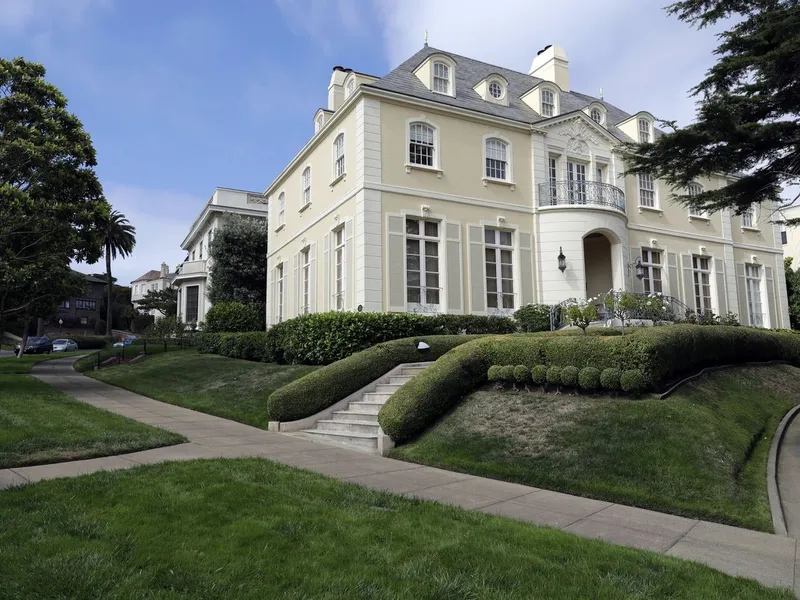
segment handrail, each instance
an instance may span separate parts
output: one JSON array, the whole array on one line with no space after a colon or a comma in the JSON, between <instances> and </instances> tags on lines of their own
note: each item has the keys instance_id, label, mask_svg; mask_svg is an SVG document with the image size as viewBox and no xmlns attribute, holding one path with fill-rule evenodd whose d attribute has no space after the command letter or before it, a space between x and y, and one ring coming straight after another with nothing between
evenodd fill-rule
<instances>
[{"instance_id":1,"label":"handrail","mask_svg":"<svg viewBox=\"0 0 800 600\"><path fill-rule=\"evenodd\" d=\"M608 207L626 213L625 195L623 190L613 185L600 182L572 180L568 181L552 181L538 184L538 206L543 208L555 206L579 206L584 205Z\"/></svg>"}]
</instances>

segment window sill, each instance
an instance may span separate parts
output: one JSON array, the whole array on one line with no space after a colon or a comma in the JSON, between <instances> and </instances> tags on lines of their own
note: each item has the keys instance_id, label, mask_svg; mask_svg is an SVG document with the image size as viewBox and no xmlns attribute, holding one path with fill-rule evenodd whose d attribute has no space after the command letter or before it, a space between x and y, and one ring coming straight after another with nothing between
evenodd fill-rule
<instances>
[{"instance_id":1,"label":"window sill","mask_svg":"<svg viewBox=\"0 0 800 600\"><path fill-rule=\"evenodd\" d=\"M345 180L346 176L346 172L340 175L332 180L329 185L331 185L330 186L332 190L334 186L341 181Z\"/></svg>"},{"instance_id":2,"label":"window sill","mask_svg":"<svg viewBox=\"0 0 800 600\"><path fill-rule=\"evenodd\" d=\"M435 167L429 167L429 166L406 163L405 168L406 174L410 174L412 170L417 170L430 172L435 174L436 172L437 178L441 179L443 173L442 169Z\"/></svg>"},{"instance_id":3,"label":"window sill","mask_svg":"<svg viewBox=\"0 0 800 600\"><path fill-rule=\"evenodd\" d=\"M276 233L280 231L285 228L285 224L280 224L275 230Z\"/></svg>"},{"instance_id":4,"label":"window sill","mask_svg":"<svg viewBox=\"0 0 800 600\"><path fill-rule=\"evenodd\" d=\"M301 207L298 211L300 213L301 213L310 208L312 203L310 202Z\"/></svg>"},{"instance_id":5,"label":"window sill","mask_svg":"<svg viewBox=\"0 0 800 600\"><path fill-rule=\"evenodd\" d=\"M742 232L752 232L759 233L761 232L759 228L755 227L750 227L742 226L741 229Z\"/></svg>"},{"instance_id":6,"label":"window sill","mask_svg":"<svg viewBox=\"0 0 800 600\"><path fill-rule=\"evenodd\" d=\"M706 215L689 215L688 220L690 223L696 220L699 221L703 221L708 226L710 226L710 220L711 222L710 216Z\"/></svg>"},{"instance_id":7,"label":"window sill","mask_svg":"<svg viewBox=\"0 0 800 600\"><path fill-rule=\"evenodd\" d=\"M504 180L488 177L483 177L482 180L484 187L488 187L489 183L507 186L509 187L511 191L515 191L516 187L515 183L512 181Z\"/></svg>"},{"instance_id":8,"label":"window sill","mask_svg":"<svg viewBox=\"0 0 800 600\"><path fill-rule=\"evenodd\" d=\"M645 211L652 212L656 212L660 218L663 217L663 210L657 207L651 207L639 205L638 208L638 213L641 214Z\"/></svg>"}]
</instances>

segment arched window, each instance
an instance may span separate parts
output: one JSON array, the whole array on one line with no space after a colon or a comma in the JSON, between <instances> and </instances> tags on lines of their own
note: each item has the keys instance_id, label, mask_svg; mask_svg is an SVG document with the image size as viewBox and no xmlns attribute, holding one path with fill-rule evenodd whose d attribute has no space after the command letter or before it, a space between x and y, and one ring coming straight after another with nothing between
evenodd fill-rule
<instances>
[{"instance_id":1,"label":"arched window","mask_svg":"<svg viewBox=\"0 0 800 600\"><path fill-rule=\"evenodd\" d=\"M499 100L503 98L504 92L503 86L500 82L496 81L492 81L488 87L489 94L495 99Z\"/></svg>"},{"instance_id":2,"label":"arched window","mask_svg":"<svg viewBox=\"0 0 800 600\"><path fill-rule=\"evenodd\" d=\"M590 115L592 120L596 122L598 124L602 124L602 112L601 110L597 108L593 108L591 111Z\"/></svg>"},{"instance_id":3,"label":"arched window","mask_svg":"<svg viewBox=\"0 0 800 600\"><path fill-rule=\"evenodd\" d=\"M281 192L278 199L278 225L280 226L285 224L285 193Z\"/></svg>"},{"instance_id":4,"label":"arched window","mask_svg":"<svg viewBox=\"0 0 800 600\"><path fill-rule=\"evenodd\" d=\"M508 171L507 150L508 144L502 140L495 138L488 138L485 143L485 176L492 179L507 180L509 175Z\"/></svg>"},{"instance_id":5,"label":"arched window","mask_svg":"<svg viewBox=\"0 0 800 600\"><path fill-rule=\"evenodd\" d=\"M412 122L409 126L409 154L408 159L410 164L434 167L435 139L435 135L434 128L425 123L419 122Z\"/></svg>"},{"instance_id":6,"label":"arched window","mask_svg":"<svg viewBox=\"0 0 800 600\"><path fill-rule=\"evenodd\" d=\"M451 70L449 65L443 62L433 62L433 91L436 92L451 95Z\"/></svg>"},{"instance_id":7,"label":"arched window","mask_svg":"<svg viewBox=\"0 0 800 600\"><path fill-rule=\"evenodd\" d=\"M542 116L549 117L554 116L556 112L555 95L553 91L549 89L541 89L541 112Z\"/></svg>"},{"instance_id":8,"label":"arched window","mask_svg":"<svg viewBox=\"0 0 800 600\"><path fill-rule=\"evenodd\" d=\"M344 133L340 133L335 139L334 144L334 178L341 177L345 172L345 158L344 137Z\"/></svg>"},{"instance_id":9,"label":"arched window","mask_svg":"<svg viewBox=\"0 0 800 600\"><path fill-rule=\"evenodd\" d=\"M704 192L703 187L699 183L693 182L687 186L687 194L690 196L696 196ZM706 212L690 204L689 209L689 216L706 217Z\"/></svg>"},{"instance_id":10,"label":"arched window","mask_svg":"<svg viewBox=\"0 0 800 600\"><path fill-rule=\"evenodd\" d=\"M311 166L305 168L302 174L303 196L303 205L306 206L311 203Z\"/></svg>"}]
</instances>

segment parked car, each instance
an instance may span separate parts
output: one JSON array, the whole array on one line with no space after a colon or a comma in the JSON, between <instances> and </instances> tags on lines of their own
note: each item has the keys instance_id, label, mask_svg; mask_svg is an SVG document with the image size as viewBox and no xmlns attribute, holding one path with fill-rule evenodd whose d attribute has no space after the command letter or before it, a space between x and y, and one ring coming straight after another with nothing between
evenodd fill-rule
<instances>
[{"instance_id":1,"label":"parked car","mask_svg":"<svg viewBox=\"0 0 800 600\"><path fill-rule=\"evenodd\" d=\"M119 347L132 345L138 338L139 337L133 336L129 336L113 344L113 347Z\"/></svg>"},{"instance_id":2,"label":"parked car","mask_svg":"<svg viewBox=\"0 0 800 600\"><path fill-rule=\"evenodd\" d=\"M41 337L28 337L24 350L24 354L50 354L53 350L53 345L49 338L45 336ZM14 352L18 355L20 351L20 344L16 345Z\"/></svg>"},{"instance_id":3,"label":"parked car","mask_svg":"<svg viewBox=\"0 0 800 600\"><path fill-rule=\"evenodd\" d=\"M78 344L74 340L68 339L58 339L52 342L53 349L52 347L52 352L63 352L74 351L78 350Z\"/></svg>"}]
</instances>

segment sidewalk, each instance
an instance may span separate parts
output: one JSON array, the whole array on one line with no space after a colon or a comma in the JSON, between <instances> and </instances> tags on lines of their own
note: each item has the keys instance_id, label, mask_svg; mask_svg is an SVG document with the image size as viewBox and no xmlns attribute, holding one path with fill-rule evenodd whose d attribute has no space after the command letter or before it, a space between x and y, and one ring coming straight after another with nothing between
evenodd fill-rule
<instances>
[{"instance_id":1,"label":"sidewalk","mask_svg":"<svg viewBox=\"0 0 800 600\"><path fill-rule=\"evenodd\" d=\"M71 366L75 358L43 362L32 369L36 377L83 402L146 423L182 434L189 439L189 443L117 456L64 463L0 470L0 488L54 478L127 468L170 460L205 458L262 457L375 489L456 505L465 508L558 528L581 536L601 539L614 544L650 550L704 563L728 574L753 578L768 586L794 589L796 539L691 519L408 463L314 442L287 434L275 433L153 400L75 373ZM795 432L800 456L800 428ZM797 535L798 531L790 529L790 535Z\"/></svg>"}]
</instances>

